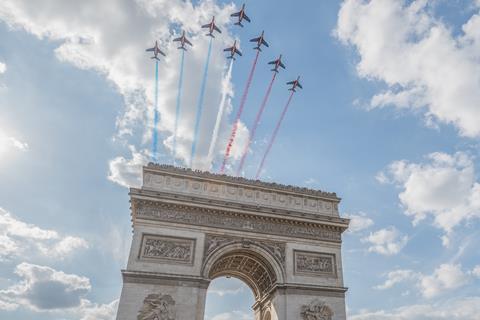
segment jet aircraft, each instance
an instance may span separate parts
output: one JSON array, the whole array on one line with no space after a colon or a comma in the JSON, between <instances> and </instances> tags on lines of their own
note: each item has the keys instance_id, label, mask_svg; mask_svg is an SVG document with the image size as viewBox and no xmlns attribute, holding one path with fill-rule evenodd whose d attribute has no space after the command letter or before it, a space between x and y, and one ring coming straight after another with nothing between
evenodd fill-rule
<instances>
[{"instance_id":1,"label":"jet aircraft","mask_svg":"<svg viewBox=\"0 0 480 320\"><path fill-rule=\"evenodd\" d=\"M285 66L281 60L282 59L282 55L280 55L278 59L271 61L267 64L274 65L274 68L270 70L276 72L278 73L279 71L279 67L285 69Z\"/></svg>"},{"instance_id":2,"label":"jet aircraft","mask_svg":"<svg viewBox=\"0 0 480 320\"><path fill-rule=\"evenodd\" d=\"M238 41L234 41L234 42L233 46L228 48L224 49L224 51L229 51L230 53L230 57L229 55L228 59L232 59L235 60L235 59L234 55L237 54L241 56L242 56L242 54L238 48L236 46L236 42Z\"/></svg>"},{"instance_id":3,"label":"jet aircraft","mask_svg":"<svg viewBox=\"0 0 480 320\"><path fill-rule=\"evenodd\" d=\"M154 56L150 58L153 59L155 59L159 61L161 60L158 58L158 54L160 54L164 56L166 56L166 54L160 50L158 45L158 41L155 41L155 44L153 48L146 49L146 52L153 52Z\"/></svg>"},{"instance_id":4,"label":"jet aircraft","mask_svg":"<svg viewBox=\"0 0 480 320\"><path fill-rule=\"evenodd\" d=\"M215 17L212 17L212 19L210 23L203 25L202 24L202 28L207 28L209 29L209 33L206 34L206 35L211 37L214 38L213 32L216 31L219 33L221 33L221 30L216 26L215 21Z\"/></svg>"},{"instance_id":5,"label":"jet aircraft","mask_svg":"<svg viewBox=\"0 0 480 320\"><path fill-rule=\"evenodd\" d=\"M247 22L251 22L250 18L246 15L245 10L245 4L243 4L241 10L238 12L231 14L231 17L238 17L238 22L237 22L233 24L238 25L241 27L243 27L242 20L246 20Z\"/></svg>"},{"instance_id":6,"label":"jet aircraft","mask_svg":"<svg viewBox=\"0 0 480 320\"><path fill-rule=\"evenodd\" d=\"M269 47L268 43L265 41L264 36L264 31L262 31L262 33L259 37L251 39L250 42L256 42L257 44L257 46L253 49L256 49L260 51L262 51L261 49L261 45L266 45L264 46Z\"/></svg>"},{"instance_id":7,"label":"jet aircraft","mask_svg":"<svg viewBox=\"0 0 480 320\"><path fill-rule=\"evenodd\" d=\"M299 81L300 77L299 75L297 78L298 79L288 82L287 81L287 85L292 85L292 87L287 90L289 90L295 92L296 92L296 88L299 87L297 88L303 89L303 88Z\"/></svg>"},{"instance_id":8,"label":"jet aircraft","mask_svg":"<svg viewBox=\"0 0 480 320\"><path fill-rule=\"evenodd\" d=\"M176 49L182 49L186 51L187 50L185 46L185 44L190 44L188 45L193 46L193 44L186 38L185 31L183 31L182 36L172 40L175 42L179 41L180 42L180 46Z\"/></svg>"}]
</instances>

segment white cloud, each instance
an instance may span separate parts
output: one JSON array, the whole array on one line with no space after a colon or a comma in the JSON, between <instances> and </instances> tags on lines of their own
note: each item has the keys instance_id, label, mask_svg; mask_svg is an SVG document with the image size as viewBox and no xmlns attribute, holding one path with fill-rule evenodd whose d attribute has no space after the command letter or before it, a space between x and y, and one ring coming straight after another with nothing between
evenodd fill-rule
<instances>
[{"instance_id":1,"label":"white cloud","mask_svg":"<svg viewBox=\"0 0 480 320\"><path fill-rule=\"evenodd\" d=\"M118 305L118 299L108 304L100 304L92 302L84 297L90 292L91 288L90 280L86 277L65 273L46 266L42 266L23 262L15 267L15 274L21 278L18 282L5 289L0 290L0 310L10 311L22 307L37 312L52 312L56 315L73 315L81 320L114 320Z\"/></svg>"},{"instance_id":2,"label":"white cloud","mask_svg":"<svg viewBox=\"0 0 480 320\"><path fill-rule=\"evenodd\" d=\"M401 234L395 227L391 226L390 227L382 229L372 233L368 236L362 239L361 241L370 245L368 249L369 252L375 252L384 255L389 256L398 254L401 250L408 242L408 236Z\"/></svg>"},{"instance_id":3,"label":"white cloud","mask_svg":"<svg viewBox=\"0 0 480 320\"><path fill-rule=\"evenodd\" d=\"M469 279L468 275L461 270L461 266L458 264L442 264L436 269L432 275L422 277L420 284L421 291L423 296L427 298L431 298L436 296L441 293L447 290L455 289L463 286L468 283Z\"/></svg>"},{"instance_id":4,"label":"white cloud","mask_svg":"<svg viewBox=\"0 0 480 320\"><path fill-rule=\"evenodd\" d=\"M457 298L440 302L433 304L416 304L405 306L389 311L382 310L376 311L364 311L360 313L348 316L348 320L444 320L478 320L478 314L480 314L480 297L466 297L464 298Z\"/></svg>"},{"instance_id":5,"label":"white cloud","mask_svg":"<svg viewBox=\"0 0 480 320\"><path fill-rule=\"evenodd\" d=\"M2 62L0 62L0 74L2 74L6 72L7 68L6 64Z\"/></svg>"},{"instance_id":6,"label":"white cloud","mask_svg":"<svg viewBox=\"0 0 480 320\"><path fill-rule=\"evenodd\" d=\"M351 220L349 225L348 232L353 233L355 233L366 229L370 227L374 224L374 222L371 218L367 217L365 213L361 212L358 214L347 214L343 215Z\"/></svg>"},{"instance_id":7,"label":"white cloud","mask_svg":"<svg viewBox=\"0 0 480 320\"><path fill-rule=\"evenodd\" d=\"M91 288L90 282L88 278L62 272L45 266L41 266L23 262L16 267L15 272L21 279L21 281L4 290L0 290L0 296L11 303L19 305L35 310L51 310L77 307L81 305L81 300Z\"/></svg>"},{"instance_id":8,"label":"white cloud","mask_svg":"<svg viewBox=\"0 0 480 320\"><path fill-rule=\"evenodd\" d=\"M404 281L417 278L418 276L419 275L411 270L399 269L400 270L395 270L387 273L387 279L383 284L375 286L374 288L380 290L390 289L391 288L395 285Z\"/></svg>"},{"instance_id":9,"label":"white cloud","mask_svg":"<svg viewBox=\"0 0 480 320\"><path fill-rule=\"evenodd\" d=\"M478 265L472 270L472 274L477 277L480 278L480 265Z\"/></svg>"},{"instance_id":10,"label":"white cloud","mask_svg":"<svg viewBox=\"0 0 480 320\"><path fill-rule=\"evenodd\" d=\"M209 39L201 27L215 15L217 24L224 31L214 39L206 89L204 106L198 142L198 158L193 166L197 168L208 168L207 152L216 116L226 61L224 54L220 49L234 41L227 27L234 4L217 5L215 1L203 0L193 5L191 0L163 0L153 1L107 0L99 2L95 0L75 1L50 0L49 5L23 0L5 0L0 3L0 18L13 28L22 29L39 37L54 40L60 45L54 50L59 60L71 63L79 68L93 70L100 73L113 83L125 100L125 109L117 120L117 139L124 139L127 144L135 144L140 153L149 153L152 127L154 84L154 65L145 50L157 38L168 56L159 63L159 86L160 136L163 140L163 149L170 150L174 124L180 54L172 40L184 28L195 46L186 53L184 90L178 134L178 157L184 160L189 159L199 90ZM224 123L215 155L219 154L223 149L230 126ZM238 143L244 143L245 131L243 127L239 135ZM128 162L128 160L116 158L114 162ZM128 170L128 166L119 166L120 170ZM228 105L227 110L231 112L232 106ZM119 178L120 183L126 182Z\"/></svg>"},{"instance_id":11,"label":"white cloud","mask_svg":"<svg viewBox=\"0 0 480 320\"><path fill-rule=\"evenodd\" d=\"M383 284L375 286L374 288L380 290L389 289L400 283L409 282L415 285L422 296L429 299L435 297L448 291L457 289L470 283L473 279L471 275L475 275L476 270L474 269L470 271L463 271L460 264L456 264L446 263L447 264L442 264L434 270L432 274L424 274L410 270L402 269L393 270L386 275L386 280Z\"/></svg>"},{"instance_id":12,"label":"white cloud","mask_svg":"<svg viewBox=\"0 0 480 320\"><path fill-rule=\"evenodd\" d=\"M462 27L463 33L454 36L450 27L441 19L434 17L433 10L429 10L429 1L374 0L370 1L356 0L345 0L342 4L338 17L336 35L343 43L354 46L358 52L359 58L357 69L359 76L371 80L382 81L388 89L375 95L370 102L372 109L389 105L416 110L424 110L426 122L431 125L432 121L453 124L463 136L480 137L480 107L480 31L480 15L474 13Z\"/></svg>"},{"instance_id":13,"label":"white cloud","mask_svg":"<svg viewBox=\"0 0 480 320\"><path fill-rule=\"evenodd\" d=\"M234 311L232 312L228 312L219 314L214 316L211 320L253 320L252 314L248 314L241 311Z\"/></svg>"},{"instance_id":14,"label":"white cloud","mask_svg":"<svg viewBox=\"0 0 480 320\"><path fill-rule=\"evenodd\" d=\"M148 163L148 157L145 153L137 152L134 146L130 146L130 149L132 157L131 159L127 159L121 156L113 159L109 162L109 172L108 179L124 187L137 187L141 186L142 166Z\"/></svg>"},{"instance_id":15,"label":"white cloud","mask_svg":"<svg viewBox=\"0 0 480 320\"><path fill-rule=\"evenodd\" d=\"M12 151L13 150L23 151L27 151L29 147L27 143L22 141L15 137L9 135L5 133L0 129L0 155L2 158L6 156L7 156L8 152Z\"/></svg>"},{"instance_id":16,"label":"white cloud","mask_svg":"<svg viewBox=\"0 0 480 320\"><path fill-rule=\"evenodd\" d=\"M403 189L399 196L400 201L405 208L407 216L412 216L415 225L430 215L433 219L434 225L448 233L456 226L471 219L480 217L480 185L475 179L475 170L472 159L464 153L459 152L453 155L442 153L433 153L427 156L426 163L415 164L404 160L396 161L389 165L387 172L392 182L396 184ZM448 244L449 238L444 235L443 240L444 244Z\"/></svg>"},{"instance_id":17,"label":"white cloud","mask_svg":"<svg viewBox=\"0 0 480 320\"><path fill-rule=\"evenodd\" d=\"M15 218L7 211L0 207L0 261L8 258L22 256L31 256L38 252L40 252L47 256L51 256L60 259L65 257L75 250L88 247L87 243L84 239L76 237L68 236L63 237L57 232L53 230L43 229L35 225L29 224Z\"/></svg>"}]
</instances>

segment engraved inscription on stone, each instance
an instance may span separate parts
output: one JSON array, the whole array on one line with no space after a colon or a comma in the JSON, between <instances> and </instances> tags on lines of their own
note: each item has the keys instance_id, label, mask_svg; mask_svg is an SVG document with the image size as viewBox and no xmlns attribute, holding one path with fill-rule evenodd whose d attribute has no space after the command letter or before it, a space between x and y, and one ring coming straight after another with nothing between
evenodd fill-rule
<instances>
[{"instance_id":1,"label":"engraved inscription on stone","mask_svg":"<svg viewBox=\"0 0 480 320\"><path fill-rule=\"evenodd\" d=\"M148 259L161 260L165 262L180 263L190 264L193 263L193 255L195 243L195 239L178 238L149 235L143 235L142 245L140 253L140 259Z\"/></svg>"},{"instance_id":2,"label":"engraved inscription on stone","mask_svg":"<svg viewBox=\"0 0 480 320\"><path fill-rule=\"evenodd\" d=\"M173 298L169 295L153 294L149 294L144 300L143 305L137 316L137 320L175 320L176 317L175 312L175 302Z\"/></svg>"},{"instance_id":3,"label":"engraved inscription on stone","mask_svg":"<svg viewBox=\"0 0 480 320\"><path fill-rule=\"evenodd\" d=\"M314 300L308 305L306 305L302 306L301 311L302 320L332 320L333 314L334 314L330 307L329 307L322 301L318 300Z\"/></svg>"},{"instance_id":4,"label":"engraved inscription on stone","mask_svg":"<svg viewBox=\"0 0 480 320\"><path fill-rule=\"evenodd\" d=\"M335 256L334 254L322 253L296 251L294 252L295 260L295 273L304 273L308 274L319 275L336 276L336 269Z\"/></svg>"}]
</instances>

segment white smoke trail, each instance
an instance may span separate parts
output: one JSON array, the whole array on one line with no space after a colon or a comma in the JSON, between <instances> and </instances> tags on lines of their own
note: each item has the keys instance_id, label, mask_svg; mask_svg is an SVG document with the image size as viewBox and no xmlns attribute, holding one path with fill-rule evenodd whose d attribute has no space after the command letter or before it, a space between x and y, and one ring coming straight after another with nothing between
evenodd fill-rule
<instances>
[{"instance_id":1,"label":"white smoke trail","mask_svg":"<svg viewBox=\"0 0 480 320\"><path fill-rule=\"evenodd\" d=\"M214 153L218 138L221 121L224 113L227 97L231 91L230 84L231 77L233 64L233 59L232 59L229 66L226 76L223 80L222 85L222 94L218 112L213 132L212 134L211 143L209 147L208 155L207 157L210 170L213 164Z\"/></svg>"}]
</instances>

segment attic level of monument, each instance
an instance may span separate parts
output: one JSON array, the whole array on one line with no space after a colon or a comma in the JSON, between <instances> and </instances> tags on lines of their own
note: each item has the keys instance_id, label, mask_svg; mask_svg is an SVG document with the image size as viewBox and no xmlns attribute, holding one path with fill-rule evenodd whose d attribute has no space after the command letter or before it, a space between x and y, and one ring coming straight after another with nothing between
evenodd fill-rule
<instances>
[{"instance_id":1,"label":"attic level of monument","mask_svg":"<svg viewBox=\"0 0 480 320\"><path fill-rule=\"evenodd\" d=\"M171 195L177 198L184 196L189 198L183 200L195 201L201 205L202 199L204 204L224 205L232 207L236 205L240 208L252 207L256 211L287 212L310 214L338 217L338 204L341 200L335 194L322 191L264 182L242 178L221 175L164 165L155 165L151 164L144 169L142 192L151 191L161 192L164 197Z\"/></svg>"}]
</instances>

